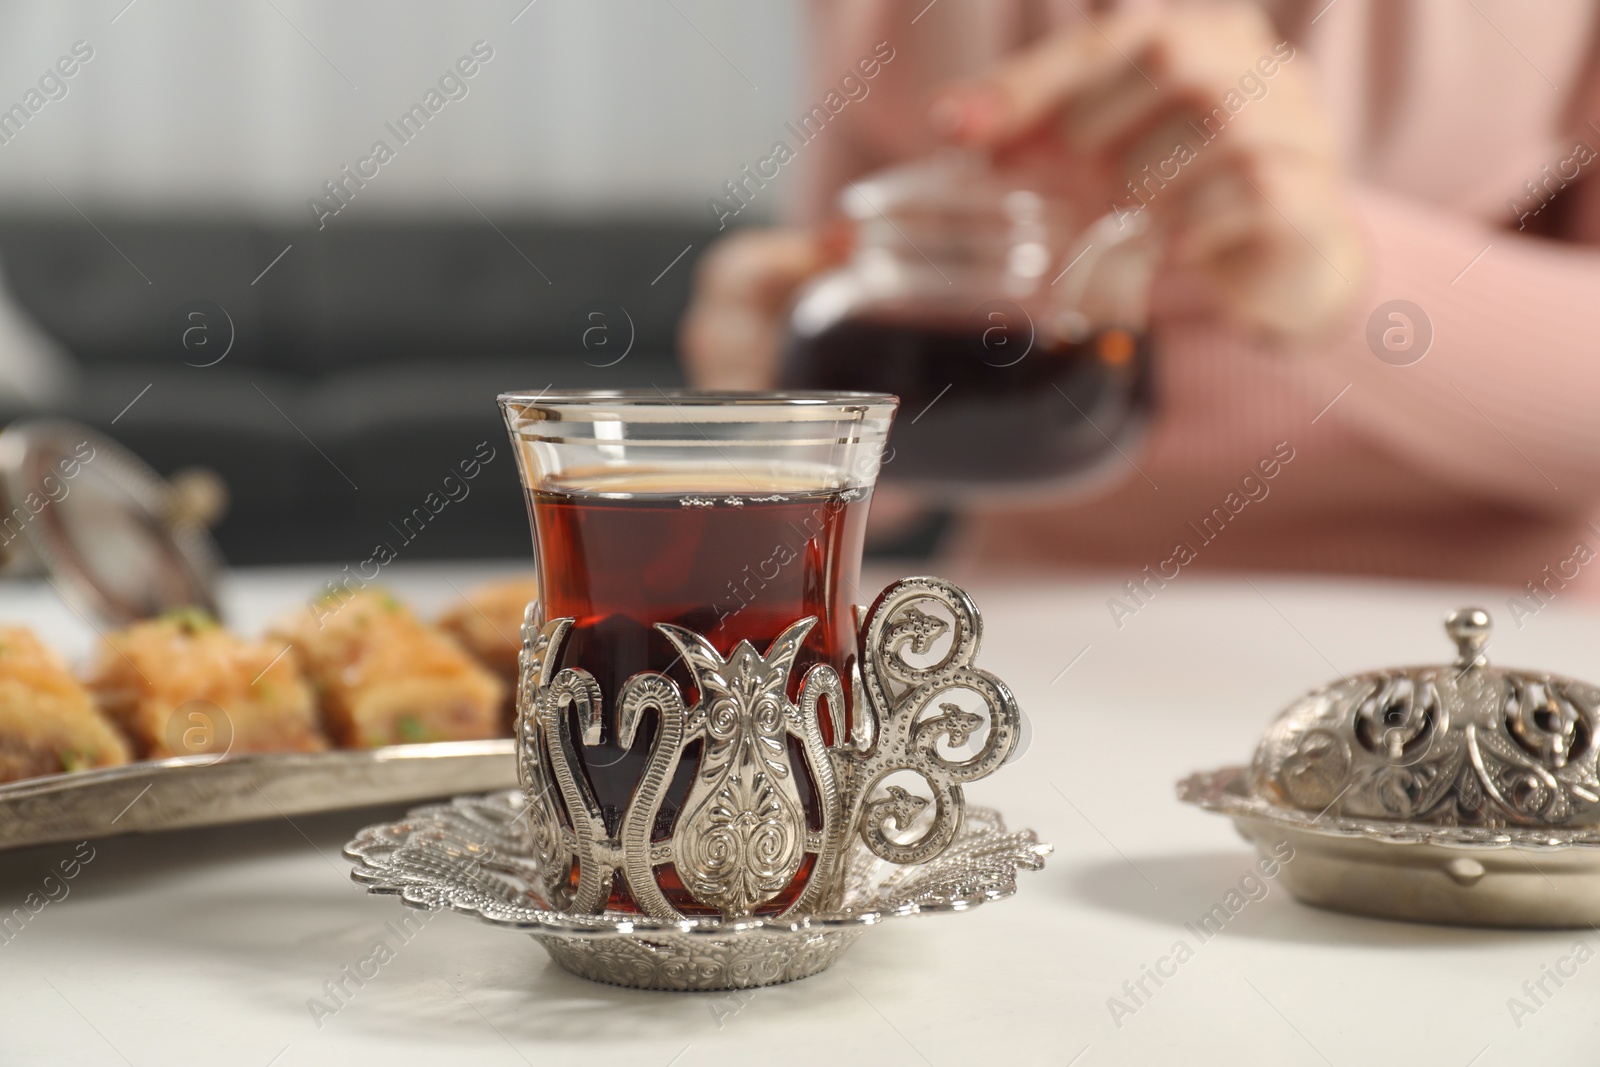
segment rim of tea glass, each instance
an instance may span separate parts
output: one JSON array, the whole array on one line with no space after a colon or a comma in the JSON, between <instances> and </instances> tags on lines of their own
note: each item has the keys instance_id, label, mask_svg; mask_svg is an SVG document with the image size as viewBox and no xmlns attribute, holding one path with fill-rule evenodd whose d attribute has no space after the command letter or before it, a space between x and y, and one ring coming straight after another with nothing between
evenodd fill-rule
<instances>
[{"instance_id":1,"label":"rim of tea glass","mask_svg":"<svg viewBox=\"0 0 1600 1067\"><path fill-rule=\"evenodd\" d=\"M547 407L564 411L569 410L624 408L631 414L640 410L691 407L700 415L707 409L727 408L748 412L752 407L814 412L818 418L859 413L871 416L874 409L884 409L877 414L888 415L899 406L899 398L893 394L850 391L741 391L651 388L653 389L512 391L499 394L498 401L502 407L516 406L525 410Z\"/></svg>"},{"instance_id":2,"label":"rim of tea glass","mask_svg":"<svg viewBox=\"0 0 1600 1067\"><path fill-rule=\"evenodd\" d=\"M754 487L786 492L803 484L821 489L870 486L877 478L877 460L864 463L856 450L882 446L900 400L892 394L838 391L738 391L652 388L642 389L507 392L497 398L514 440L524 446L519 458L526 486L580 488L587 492L607 492L594 479L630 470L674 471L688 479L679 488L696 492L721 492L723 487L697 483L692 477L708 470L704 451L714 449L721 461Z\"/></svg>"}]
</instances>

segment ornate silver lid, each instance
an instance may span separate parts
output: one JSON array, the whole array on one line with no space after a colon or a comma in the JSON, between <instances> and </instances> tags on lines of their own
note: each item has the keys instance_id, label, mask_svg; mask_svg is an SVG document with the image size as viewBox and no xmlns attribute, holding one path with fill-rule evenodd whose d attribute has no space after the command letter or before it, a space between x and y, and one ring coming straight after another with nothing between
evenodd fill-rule
<instances>
[{"instance_id":1,"label":"ornate silver lid","mask_svg":"<svg viewBox=\"0 0 1600 1067\"><path fill-rule=\"evenodd\" d=\"M1251 798L1270 805L1344 819L1393 821L1413 827L1578 828L1600 826L1600 778L1597 774L1596 722L1600 688L1549 673L1490 667L1485 654L1492 623L1483 609L1465 608L1451 614L1444 625L1458 652L1453 664L1383 670L1351 677L1304 695L1279 715L1258 744L1245 787Z\"/></svg>"}]
</instances>

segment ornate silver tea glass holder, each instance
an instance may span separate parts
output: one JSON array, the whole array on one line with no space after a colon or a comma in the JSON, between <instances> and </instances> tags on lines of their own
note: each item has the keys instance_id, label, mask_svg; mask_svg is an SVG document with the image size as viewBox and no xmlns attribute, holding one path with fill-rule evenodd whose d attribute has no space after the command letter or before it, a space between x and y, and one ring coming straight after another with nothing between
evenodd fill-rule
<instances>
[{"instance_id":1,"label":"ornate silver tea glass holder","mask_svg":"<svg viewBox=\"0 0 1600 1067\"><path fill-rule=\"evenodd\" d=\"M1313 691L1288 707L1262 736L1251 765L1196 774L1178 784L1179 799L1231 817L1240 833L1265 853L1285 841L1294 851L1281 876L1292 893L1305 903L1364 915L1451 924L1526 927L1576 927L1600 922L1600 688L1557 675L1491 667L1486 655L1491 619L1482 609L1461 609L1447 618L1446 629L1459 651L1454 663L1368 672Z\"/></svg>"},{"instance_id":2,"label":"ornate silver tea glass holder","mask_svg":"<svg viewBox=\"0 0 1600 1067\"><path fill-rule=\"evenodd\" d=\"M982 619L966 592L939 578L910 578L886 588L860 622L861 659L853 684L854 734L847 743L843 679L826 664L809 668L793 702L787 696L793 663L814 617L791 624L764 652L741 640L725 658L702 635L659 623L694 678L695 703L664 673L637 673L617 693L616 738L628 748L652 716L655 726L644 770L613 833L582 770L580 748L601 743L605 700L592 674L555 666L573 619L539 620L533 605L524 624L518 723L520 793L496 794L415 811L401 823L370 827L346 848L358 882L422 908L448 907L532 934L566 970L593 980L651 989L710 990L760 986L805 977L825 969L869 927L888 918L965 909L1015 893L1017 870L1040 868L1050 849L1030 831L1008 832L998 812L966 808L962 787L999 769L1020 735L1020 710L1005 683L976 666ZM686 749L699 744L694 776L668 835L657 837L658 815ZM668 895L657 872L670 864L683 891ZM922 782L931 800L889 780L907 773ZM640 912L606 909L623 887ZM835 743L822 740L824 711Z\"/></svg>"}]
</instances>

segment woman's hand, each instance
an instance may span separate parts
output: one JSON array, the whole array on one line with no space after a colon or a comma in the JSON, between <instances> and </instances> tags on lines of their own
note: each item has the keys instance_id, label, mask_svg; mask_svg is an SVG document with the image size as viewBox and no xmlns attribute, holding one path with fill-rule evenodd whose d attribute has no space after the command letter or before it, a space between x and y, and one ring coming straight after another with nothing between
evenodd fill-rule
<instances>
[{"instance_id":1,"label":"woman's hand","mask_svg":"<svg viewBox=\"0 0 1600 1067\"><path fill-rule=\"evenodd\" d=\"M1081 186L1081 175L1098 173L1118 212L1149 212L1168 232L1170 266L1217 311L1248 331L1290 341L1315 339L1339 324L1359 291L1363 241L1347 204L1331 132L1314 98L1307 61L1274 35L1269 22L1254 4L1172 6L1158 11L1100 17L1095 24L1064 31L1002 61L986 77L948 87L936 97L929 118L936 132L949 141L990 151L999 161L1041 166ZM786 309L797 287L838 259L838 244L800 230L741 231L718 243L702 262L680 337L690 379L707 388L768 388L775 382ZM1103 196L1088 206L1104 210Z\"/></svg>"},{"instance_id":2,"label":"woman's hand","mask_svg":"<svg viewBox=\"0 0 1600 1067\"><path fill-rule=\"evenodd\" d=\"M697 266L693 301L680 327L680 345L690 380L700 388L740 390L772 388L776 382L789 301L800 284L837 261L837 252L810 231L783 229L737 231L714 245Z\"/></svg>"},{"instance_id":3,"label":"woman's hand","mask_svg":"<svg viewBox=\"0 0 1600 1067\"><path fill-rule=\"evenodd\" d=\"M1100 18L1096 23L1065 31L1003 61L984 78L950 87L936 99L930 117L938 133L956 143L988 150L1002 162L1012 159L1079 173L1086 167L1105 176L1118 212L1147 211L1167 229L1171 268L1196 280L1218 310L1247 330L1289 340L1313 339L1339 323L1358 293L1363 241L1345 200L1332 135L1314 97L1307 61L1277 35L1255 4L1171 8Z\"/></svg>"}]
</instances>

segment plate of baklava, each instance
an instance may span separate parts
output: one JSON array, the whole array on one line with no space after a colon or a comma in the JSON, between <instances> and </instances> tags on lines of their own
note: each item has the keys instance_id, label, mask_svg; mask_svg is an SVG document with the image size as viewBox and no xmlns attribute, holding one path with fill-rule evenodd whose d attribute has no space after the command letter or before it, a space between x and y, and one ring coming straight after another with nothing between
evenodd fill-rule
<instances>
[{"instance_id":1,"label":"plate of baklava","mask_svg":"<svg viewBox=\"0 0 1600 1067\"><path fill-rule=\"evenodd\" d=\"M216 825L512 787L517 778L510 726L522 613L537 592L531 579L516 578L474 590L453 612L425 621L399 600L381 591L341 592L285 615L259 637L243 637L197 609L180 609L103 634L98 648L76 670L25 626L0 626L0 849L124 833Z\"/></svg>"}]
</instances>

